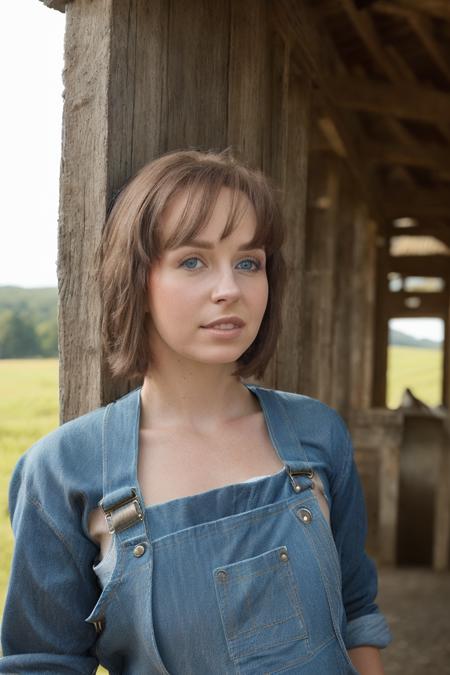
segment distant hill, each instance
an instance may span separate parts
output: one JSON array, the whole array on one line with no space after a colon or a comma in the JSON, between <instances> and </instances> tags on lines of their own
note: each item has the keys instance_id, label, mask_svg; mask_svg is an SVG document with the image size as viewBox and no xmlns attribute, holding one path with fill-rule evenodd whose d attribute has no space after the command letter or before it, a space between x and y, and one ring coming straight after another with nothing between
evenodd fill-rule
<instances>
[{"instance_id":1,"label":"distant hill","mask_svg":"<svg viewBox=\"0 0 450 675\"><path fill-rule=\"evenodd\" d=\"M427 349L442 349L442 342L432 340L428 339L417 339L412 336L396 330L390 328L389 333L389 344L399 346L406 346L417 347Z\"/></svg>"},{"instance_id":2,"label":"distant hill","mask_svg":"<svg viewBox=\"0 0 450 675\"><path fill-rule=\"evenodd\" d=\"M7 309L23 312L33 316L37 322L57 317L57 306L58 292L56 287L42 288L25 288L13 286L0 286L0 312Z\"/></svg>"},{"instance_id":3,"label":"distant hill","mask_svg":"<svg viewBox=\"0 0 450 675\"><path fill-rule=\"evenodd\" d=\"M58 356L57 304L58 296L56 287L31 289L13 286L0 286L0 358L22 358L40 356L47 357Z\"/></svg>"}]
</instances>

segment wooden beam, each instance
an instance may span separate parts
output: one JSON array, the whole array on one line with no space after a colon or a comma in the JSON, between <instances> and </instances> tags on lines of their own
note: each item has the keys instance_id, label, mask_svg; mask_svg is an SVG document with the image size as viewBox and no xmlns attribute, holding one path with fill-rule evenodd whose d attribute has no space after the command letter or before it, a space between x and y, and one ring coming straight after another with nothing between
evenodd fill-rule
<instances>
[{"instance_id":1,"label":"wooden beam","mask_svg":"<svg viewBox=\"0 0 450 675\"><path fill-rule=\"evenodd\" d=\"M417 312L416 316L439 315L444 316L448 306L448 292L434 293L410 293L402 292L394 293L392 292L388 294L386 305L387 312L390 317L410 316L412 311ZM415 308L408 307L404 302L411 298L418 298L421 304Z\"/></svg>"},{"instance_id":2,"label":"wooden beam","mask_svg":"<svg viewBox=\"0 0 450 675\"><path fill-rule=\"evenodd\" d=\"M404 275L413 276L419 276L432 277L441 276L448 279L450 270L450 256L440 255L432 255L428 256L389 256L386 267L386 272L397 272Z\"/></svg>"},{"instance_id":3,"label":"wooden beam","mask_svg":"<svg viewBox=\"0 0 450 675\"><path fill-rule=\"evenodd\" d=\"M360 11L356 9L353 0L340 0L343 6L345 11L356 31L374 60L381 70L387 77L390 81L395 82L398 78L398 74L395 68L387 57L384 47L378 36L371 15L366 11Z\"/></svg>"},{"instance_id":4,"label":"wooden beam","mask_svg":"<svg viewBox=\"0 0 450 675\"><path fill-rule=\"evenodd\" d=\"M396 84L403 81L402 70L403 63L399 61L397 52L392 48L390 52L379 38L371 14L366 11L358 11L353 3L353 0L341 0L345 10L356 31L374 60L390 82ZM404 142L405 138L408 134L399 121L392 118L389 118L391 123L389 127L399 141ZM410 78L414 83L415 77L412 72Z\"/></svg>"},{"instance_id":5,"label":"wooden beam","mask_svg":"<svg viewBox=\"0 0 450 675\"><path fill-rule=\"evenodd\" d=\"M429 87L404 84L398 84L394 85L360 79L342 78L331 79L328 83L329 93L336 105L346 109L357 110L389 115L402 118L435 123L450 123L450 94Z\"/></svg>"},{"instance_id":6,"label":"wooden beam","mask_svg":"<svg viewBox=\"0 0 450 675\"><path fill-rule=\"evenodd\" d=\"M318 126L328 143L331 148L338 156L343 157L347 155L345 147L338 132L334 123L332 119L328 117L321 117L318 121Z\"/></svg>"},{"instance_id":7,"label":"wooden beam","mask_svg":"<svg viewBox=\"0 0 450 675\"><path fill-rule=\"evenodd\" d=\"M416 142L405 145L398 143L393 143L367 140L364 144L363 149L364 154L371 160L377 163L384 164L397 164L415 167L421 167L444 172L450 172L450 152L436 144L420 144Z\"/></svg>"},{"instance_id":8,"label":"wooden beam","mask_svg":"<svg viewBox=\"0 0 450 675\"><path fill-rule=\"evenodd\" d=\"M450 65L445 55L442 51L440 46L433 36L433 31L432 20L428 17L421 14L411 14L408 18L410 24L419 37L422 43L432 60L447 80L450 82Z\"/></svg>"},{"instance_id":9,"label":"wooden beam","mask_svg":"<svg viewBox=\"0 0 450 675\"><path fill-rule=\"evenodd\" d=\"M366 161L359 148L360 139L358 131L336 103L331 94L329 84L336 72L340 59L339 55L327 35L321 28L313 12L307 3L294 0L272 0L272 14L275 27L287 40L292 42L300 56L300 66L310 74L318 86L326 108L329 113L346 154L350 169L359 188L362 198L367 204L371 215L378 224L384 226L386 219L374 185L374 178L370 176Z\"/></svg>"},{"instance_id":10,"label":"wooden beam","mask_svg":"<svg viewBox=\"0 0 450 675\"><path fill-rule=\"evenodd\" d=\"M450 81L450 64L447 57L442 51L440 46L433 35L432 19L424 14L412 13L408 16L409 23L418 36L429 55L437 67L447 80Z\"/></svg>"},{"instance_id":11,"label":"wooden beam","mask_svg":"<svg viewBox=\"0 0 450 675\"><path fill-rule=\"evenodd\" d=\"M390 218L405 217L420 217L421 215L427 217L450 217L450 190L438 189L415 189L413 190L388 187L383 190L382 197L385 204L386 211Z\"/></svg>"},{"instance_id":12,"label":"wooden beam","mask_svg":"<svg viewBox=\"0 0 450 675\"><path fill-rule=\"evenodd\" d=\"M393 15L408 16L415 11L440 19L450 21L450 5L448 0L379 0L372 5L374 11Z\"/></svg>"}]
</instances>

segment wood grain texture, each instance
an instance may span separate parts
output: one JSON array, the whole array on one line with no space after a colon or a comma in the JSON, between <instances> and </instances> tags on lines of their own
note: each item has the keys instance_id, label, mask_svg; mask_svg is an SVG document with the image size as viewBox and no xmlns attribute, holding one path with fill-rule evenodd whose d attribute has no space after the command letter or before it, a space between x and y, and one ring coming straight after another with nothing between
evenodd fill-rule
<instances>
[{"instance_id":1,"label":"wood grain texture","mask_svg":"<svg viewBox=\"0 0 450 675\"><path fill-rule=\"evenodd\" d=\"M337 169L339 173L339 190L336 219L334 224L336 245L335 250L333 296L332 296L329 310L332 317L332 358L330 400L331 405L335 408L346 418L349 412L351 387L351 354L354 347L351 339L360 337L352 333L351 328L352 313L358 308L352 306L352 280L355 274L353 253L354 225L356 214L356 207L353 180L344 163L339 162Z\"/></svg>"},{"instance_id":2,"label":"wood grain texture","mask_svg":"<svg viewBox=\"0 0 450 675\"><path fill-rule=\"evenodd\" d=\"M306 76L301 78L289 68L281 110L286 124L285 137L283 144L285 170L282 186L284 215L287 225L287 236L284 248L287 270L287 290L282 310L282 320L283 330L280 338L276 356L276 369L277 387L290 391L302 391L303 384L302 365L304 351L306 359L308 345L304 341L304 274L305 252L306 205L311 87L311 80Z\"/></svg>"},{"instance_id":3,"label":"wood grain texture","mask_svg":"<svg viewBox=\"0 0 450 675\"><path fill-rule=\"evenodd\" d=\"M203 150L219 150L224 148L227 142L228 60L229 56L230 22L229 1L213 0L193 0L187 4L179 0L170 3L167 61L167 120L162 122L166 129L168 150L192 147Z\"/></svg>"},{"instance_id":4,"label":"wood grain texture","mask_svg":"<svg viewBox=\"0 0 450 675\"><path fill-rule=\"evenodd\" d=\"M353 269L350 283L351 287L352 307L350 327L351 341L350 380L349 386L350 392L350 409L365 409L370 406L372 390L374 359L374 347L373 340L375 301L375 253L376 225L368 218L367 210L363 204L358 202L353 225Z\"/></svg>"},{"instance_id":5,"label":"wood grain texture","mask_svg":"<svg viewBox=\"0 0 450 675\"><path fill-rule=\"evenodd\" d=\"M165 151L166 78L167 2L152 2L151 7L143 0L129 0L119 3L82 0L67 6L67 18L64 80L65 92L61 181L58 278L60 296L61 418L67 420L110 400L129 390L130 382L113 381L106 365L100 341L101 309L95 275L99 262L96 252L111 196L141 165Z\"/></svg>"},{"instance_id":6,"label":"wood grain texture","mask_svg":"<svg viewBox=\"0 0 450 675\"><path fill-rule=\"evenodd\" d=\"M63 76L65 90L63 122L60 193L58 271L59 305L60 391L61 422L99 406L101 399L101 364L100 323L101 313L98 289L94 279L98 261L94 252L99 242L107 203L107 135L109 60L111 44L111 3L92 3L86 0L67 5L66 17L65 66Z\"/></svg>"},{"instance_id":7,"label":"wood grain texture","mask_svg":"<svg viewBox=\"0 0 450 675\"><path fill-rule=\"evenodd\" d=\"M315 155L311 160L308 181L308 207L306 220L304 297L305 301L303 312L305 358L302 363L303 392L331 404L331 385L333 353L334 298L336 266L336 244L339 191L339 175L334 157L319 160Z\"/></svg>"},{"instance_id":8,"label":"wood grain texture","mask_svg":"<svg viewBox=\"0 0 450 675\"><path fill-rule=\"evenodd\" d=\"M256 0L250 0L244 3L237 0L231 0L230 45L228 77L228 116L227 143L253 167L263 168L263 159L270 144L270 138L267 134L267 125L270 118L270 96L269 43L267 3Z\"/></svg>"}]
</instances>

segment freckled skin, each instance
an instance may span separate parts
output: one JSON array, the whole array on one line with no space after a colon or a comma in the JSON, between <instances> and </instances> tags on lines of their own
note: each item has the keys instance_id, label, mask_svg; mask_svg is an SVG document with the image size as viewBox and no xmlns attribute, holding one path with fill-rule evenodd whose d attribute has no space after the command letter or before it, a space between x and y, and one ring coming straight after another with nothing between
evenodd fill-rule
<instances>
[{"instance_id":1,"label":"freckled skin","mask_svg":"<svg viewBox=\"0 0 450 675\"><path fill-rule=\"evenodd\" d=\"M150 332L150 348L155 362L161 365L168 362L189 360L206 364L230 364L230 368L256 337L267 305L268 295L268 283L265 268L265 253L262 248L239 252L238 247L252 239L256 226L256 215L253 207L243 194L248 206L239 225L228 237L219 242L230 209L231 193L228 188L222 188L210 220L204 230L195 238L214 242L214 248L208 249L192 246L164 251L161 260L153 266L149 274L148 307L152 320ZM226 340L215 336L201 326L226 315L236 315L246 323L238 337ZM164 236L169 235L177 225L185 203L186 195L182 193L173 199L166 212L163 227ZM252 258L258 261L260 266L253 263Z\"/></svg>"}]
</instances>

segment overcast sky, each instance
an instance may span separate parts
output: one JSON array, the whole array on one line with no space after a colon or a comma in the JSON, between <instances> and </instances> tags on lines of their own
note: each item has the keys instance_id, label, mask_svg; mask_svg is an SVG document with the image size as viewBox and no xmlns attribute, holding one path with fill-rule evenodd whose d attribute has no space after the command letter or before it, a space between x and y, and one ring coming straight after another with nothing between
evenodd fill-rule
<instances>
[{"instance_id":1,"label":"overcast sky","mask_svg":"<svg viewBox=\"0 0 450 675\"><path fill-rule=\"evenodd\" d=\"M0 141L3 157L1 165L2 219L0 226L0 285L13 285L28 287L56 286L57 230L62 108L62 91L63 47L65 17L63 13L48 8L39 0L3 0L0 5L0 68L3 104L0 108ZM443 322L435 320L397 320L390 323L392 327L419 337L442 340Z\"/></svg>"},{"instance_id":2,"label":"overcast sky","mask_svg":"<svg viewBox=\"0 0 450 675\"><path fill-rule=\"evenodd\" d=\"M0 109L0 146L2 150L1 175L2 203L0 233L0 285L16 285L28 287L57 286L56 267L59 167L61 138L63 45L65 17L63 13L48 8L38 0L12 0L0 2L0 68L2 87L2 105Z\"/></svg>"}]
</instances>

